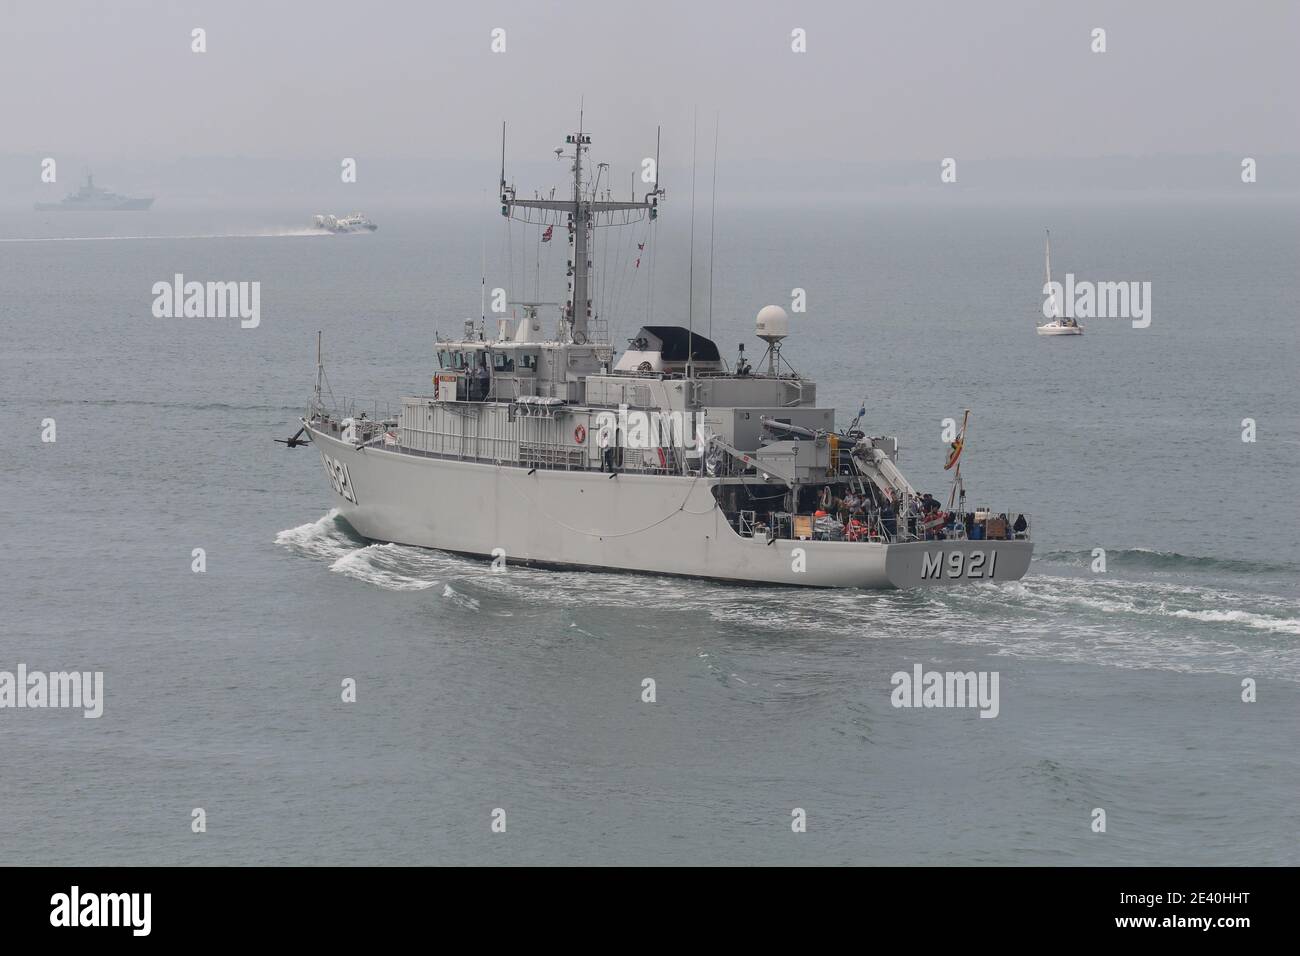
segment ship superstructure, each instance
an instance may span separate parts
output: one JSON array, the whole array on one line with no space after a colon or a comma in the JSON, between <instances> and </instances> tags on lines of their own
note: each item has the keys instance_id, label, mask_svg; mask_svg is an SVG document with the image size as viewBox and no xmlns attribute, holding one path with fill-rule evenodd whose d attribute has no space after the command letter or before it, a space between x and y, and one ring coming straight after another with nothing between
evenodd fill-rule
<instances>
[{"instance_id":1,"label":"ship superstructure","mask_svg":"<svg viewBox=\"0 0 1300 956\"><path fill-rule=\"evenodd\" d=\"M754 367L741 355L731 367L714 342L687 325L644 324L616 354L593 302L592 230L654 218L665 195L656 180L643 195L617 200L583 176L590 139L580 127L566 139L574 177L571 195L523 198L506 182L503 153L500 200L504 217L568 236L567 290L553 333L544 331L538 303L524 303L523 315L466 321L460 337L437 340L432 392L405 397L392 417L325 408L319 353L317 391L300 429L319 451L339 512L365 538L543 566L648 572L752 583L875 588L1018 579L1026 572L1032 552L1027 515L966 505L966 489L956 482L948 506L918 493L898 468L898 439L867 435L858 423L837 429L834 409L818 405L816 384L796 372L781 354L790 327L784 309L771 305L758 312L755 330L767 349Z\"/></svg>"}]
</instances>

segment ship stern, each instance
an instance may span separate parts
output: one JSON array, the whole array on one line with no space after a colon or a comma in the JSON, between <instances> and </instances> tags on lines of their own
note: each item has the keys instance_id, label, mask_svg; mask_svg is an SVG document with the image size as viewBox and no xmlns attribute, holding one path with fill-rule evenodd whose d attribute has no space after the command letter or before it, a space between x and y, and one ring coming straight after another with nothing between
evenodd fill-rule
<instances>
[{"instance_id":1,"label":"ship stern","mask_svg":"<svg viewBox=\"0 0 1300 956\"><path fill-rule=\"evenodd\" d=\"M1027 573L1033 552L1033 542L1028 540L939 540L888 544L885 550L885 574L895 588L914 588L984 581L999 582L1019 580Z\"/></svg>"}]
</instances>

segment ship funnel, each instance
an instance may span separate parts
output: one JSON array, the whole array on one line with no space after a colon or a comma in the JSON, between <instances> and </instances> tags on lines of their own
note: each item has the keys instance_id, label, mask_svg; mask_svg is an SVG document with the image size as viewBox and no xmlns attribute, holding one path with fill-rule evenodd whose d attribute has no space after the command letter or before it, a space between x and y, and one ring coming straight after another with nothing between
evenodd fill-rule
<instances>
[{"instance_id":1,"label":"ship funnel","mask_svg":"<svg viewBox=\"0 0 1300 956\"><path fill-rule=\"evenodd\" d=\"M767 305L759 311L756 318L756 335L770 344L777 343L789 334L789 321L786 311L778 305Z\"/></svg>"}]
</instances>

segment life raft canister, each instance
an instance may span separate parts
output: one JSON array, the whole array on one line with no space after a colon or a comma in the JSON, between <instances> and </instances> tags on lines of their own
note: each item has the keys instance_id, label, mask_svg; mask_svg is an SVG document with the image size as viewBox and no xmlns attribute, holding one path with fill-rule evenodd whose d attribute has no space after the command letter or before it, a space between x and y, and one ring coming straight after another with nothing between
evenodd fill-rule
<instances>
[{"instance_id":1,"label":"life raft canister","mask_svg":"<svg viewBox=\"0 0 1300 956\"><path fill-rule=\"evenodd\" d=\"M575 429L574 433L574 437L577 444L584 444L587 436L587 430L583 425L579 424Z\"/></svg>"}]
</instances>

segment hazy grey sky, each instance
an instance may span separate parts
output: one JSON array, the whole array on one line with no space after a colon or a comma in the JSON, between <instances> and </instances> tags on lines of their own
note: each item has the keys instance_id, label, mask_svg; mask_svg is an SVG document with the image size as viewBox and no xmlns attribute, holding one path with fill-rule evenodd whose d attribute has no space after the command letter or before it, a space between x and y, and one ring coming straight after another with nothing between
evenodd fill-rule
<instances>
[{"instance_id":1,"label":"hazy grey sky","mask_svg":"<svg viewBox=\"0 0 1300 956\"><path fill-rule=\"evenodd\" d=\"M76 152L118 159L214 155L288 158L327 155L476 159L495 156L500 120L510 121L512 156L540 158L574 122L580 96L604 154L642 156L652 144L655 124L664 124L678 157L698 105L703 144L717 110L732 158L863 160L1228 153L1248 155L1299 151L1300 4L1280 0L1233 2L848 2L570 0L566 2L219 2L0 0L0 154ZM190 52L192 27L207 29L207 53ZM1092 28L1107 30L1107 53L1090 52ZM791 29L807 30L807 53L791 52ZM491 53L490 30L506 30L506 53Z\"/></svg>"}]
</instances>

